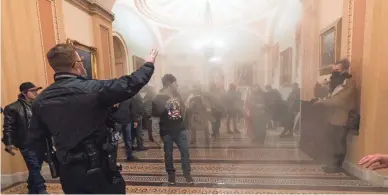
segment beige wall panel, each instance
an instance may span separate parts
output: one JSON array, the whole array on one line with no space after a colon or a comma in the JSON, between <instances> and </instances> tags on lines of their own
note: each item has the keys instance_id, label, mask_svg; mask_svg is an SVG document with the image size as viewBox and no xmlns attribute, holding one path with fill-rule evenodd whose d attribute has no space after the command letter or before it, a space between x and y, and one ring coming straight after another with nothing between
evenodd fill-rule
<instances>
[{"instance_id":1,"label":"beige wall panel","mask_svg":"<svg viewBox=\"0 0 388 195\"><path fill-rule=\"evenodd\" d=\"M21 83L26 81L30 81L36 84L44 87L46 86L45 71L43 53L43 43L41 40L41 35L38 15L37 2L32 0L27 1L23 0L13 0L11 1L2 1L2 24L1 22L2 28L2 67L1 71L2 77L2 87L1 85L2 96L1 105L6 105L16 100L18 93L19 93L18 88ZM1 153L2 167L2 174L8 174L27 170L19 153L14 158L4 152Z\"/></svg>"},{"instance_id":2,"label":"beige wall panel","mask_svg":"<svg viewBox=\"0 0 388 195\"><path fill-rule=\"evenodd\" d=\"M77 7L65 0L62 0L62 4L64 28L65 33L67 38L78 41L79 42L88 46L96 47L95 46L94 33L92 16Z\"/></svg>"}]
</instances>

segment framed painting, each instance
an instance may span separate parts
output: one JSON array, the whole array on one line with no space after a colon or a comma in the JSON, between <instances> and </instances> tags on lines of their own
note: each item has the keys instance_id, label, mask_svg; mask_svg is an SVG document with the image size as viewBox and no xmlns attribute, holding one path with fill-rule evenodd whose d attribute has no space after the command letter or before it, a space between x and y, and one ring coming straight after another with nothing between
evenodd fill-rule
<instances>
[{"instance_id":1,"label":"framed painting","mask_svg":"<svg viewBox=\"0 0 388 195\"><path fill-rule=\"evenodd\" d=\"M335 22L322 31L320 37L320 62L319 69L320 75L325 75L328 71L330 74L331 70L331 65L335 63L340 58L341 52L341 35L342 19L340 19Z\"/></svg>"},{"instance_id":2,"label":"framed painting","mask_svg":"<svg viewBox=\"0 0 388 195\"><path fill-rule=\"evenodd\" d=\"M281 86L285 87L286 86L291 86L292 84L292 48L290 47L280 53L280 82Z\"/></svg>"},{"instance_id":3,"label":"framed painting","mask_svg":"<svg viewBox=\"0 0 388 195\"><path fill-rule=\"evenodd\" d=\"M88 80L89 79L97 79L98 74L97 69L97 61L96 57L97 53L97 49L93 47L87 46L77 41L69 39L67 39L67 43L72 44L76 49L83 62L84 68L86 69L88 77L87 75Z\"/></svg>"},{"instance_id":4,"label":"framed painting","mask_svg":"<svg viewBox=\"0 0 388 195\"><path fill-rule=\"evenodd\" d=\"M243 64L242 64L236 67L235 76L235 83L239 86L249 86L253 85L253 64L247 63Z\"/></svg>"},{"instance_id":5,"label":"framed painting","mask_svg":"<svg viewBox=\"0 0 388 195\"><path fill-rule=\"evenodd\" d=\"M134 65L133 69L134 68L133 70L135 71L141 67L143 64L144 66L145 61L144 59L134 55L133 58L133 67Z\"/></svg>"}]
</instances>

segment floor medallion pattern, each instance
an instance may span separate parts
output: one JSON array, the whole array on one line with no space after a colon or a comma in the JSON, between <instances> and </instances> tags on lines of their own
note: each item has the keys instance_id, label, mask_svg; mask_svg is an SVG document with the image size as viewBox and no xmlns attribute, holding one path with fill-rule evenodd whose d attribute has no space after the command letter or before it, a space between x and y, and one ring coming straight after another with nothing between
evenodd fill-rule
<instances>
[{"instance_id":1,"label":"floor medallion pattern","mask_svg":"<svg viewBox=\"0 0 388 195\"><path fill-rule=\"evenodd\" d=\"M346 173L327 174L322 171L319 164L298 149L298 137L290 139L281 139L277 136L281 130L268 130L265 144L261 146L254 143L244 133L232 135L222 131L221 138L211 138L211 145L205 145L204 139L200 137L195 145L190 145L190 150L192 174L195 181L194 185L185 184L181 168L179 151L175 148L174 152L177 186L168 186L166 174L164 169L163 154L162 150L149 141L145 141L145 146L150 148L146 151L134 152L139 161L129 162L125 160L125 150L122 142L118 154L119 161L123 166L122 174L127 184L126 190L127 194L357 194L366 193L371 194L386 193L388 189L375 187L368 183ZM3 194L19 194L27 192L25 182L2 189ZM58 180L47 179L47 188L50 193L63 193Z\"/></svg>"}]
</instances>

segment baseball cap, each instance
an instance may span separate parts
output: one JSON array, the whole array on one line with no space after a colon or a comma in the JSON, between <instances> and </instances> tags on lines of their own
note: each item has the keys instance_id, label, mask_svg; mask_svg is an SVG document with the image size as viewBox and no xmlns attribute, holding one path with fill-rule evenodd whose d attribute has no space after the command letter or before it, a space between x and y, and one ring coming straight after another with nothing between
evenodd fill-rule
<instances>
[{"instance_id":1,"label":"baseball cap","mask_svg":"<svg viewBox=\"0 0 388 195\"><path fill-rule=\"evenodd\" d=\"M19 87L20 92L26 92L30 90L39 90L43 88L41 87L36 87L33 83L29 82L26 82L22 83Z\"/></svg>"}]
</instances>

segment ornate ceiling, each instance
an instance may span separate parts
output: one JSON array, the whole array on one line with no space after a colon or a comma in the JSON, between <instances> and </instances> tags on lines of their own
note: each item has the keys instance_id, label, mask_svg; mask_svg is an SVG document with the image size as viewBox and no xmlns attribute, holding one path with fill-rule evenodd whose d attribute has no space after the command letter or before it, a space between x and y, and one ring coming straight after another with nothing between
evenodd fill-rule
<instances>
[{"instance_id":1,"label":"ornate ceiling","mask_svg":"<svg viewBox=\"0 0 388 195\"><path fill-rule=\"evenodd\" d=\"M122 36L141 47L147 48L154 46L161 48L162 55L168 55L168 58L174 59L178 58L193 62L193 59L201 59L209 55L206 51L211 49L212 53L208 60L216 62L229 61L244 59L249 60L257 59L260 52L264 45L268 44L272 37L280 37L287 33L292 29L295 22L293 18L297 18L299 10L295 8L300 4L299 0L116 0L115 4L112 11L116 14L116 19L113 24L114 29L125 34Z\"/></svg>"},{"instance_id":2,"label":"ornate ceiling","mask_svg":"<svg viewBox=\"0 0 388 195\"><path fill-rule=\"evenodd\" d=\"M178 27L216 27L246 23L262 19L268 16L282 4L284 0L135 0L135 5L139 12L147 18L160 24L175 28Z\"/></svg>"}]
</instances>

